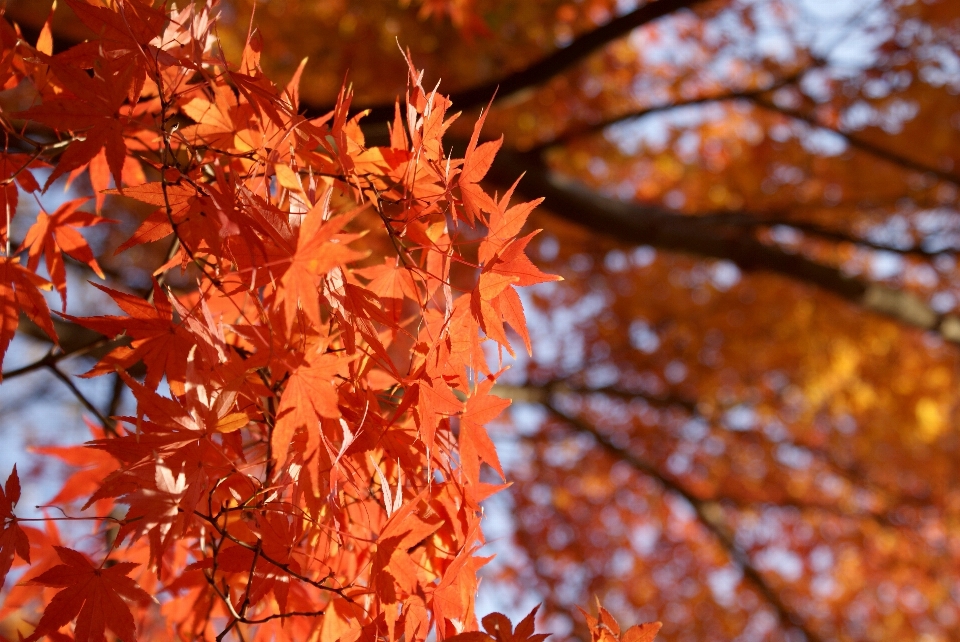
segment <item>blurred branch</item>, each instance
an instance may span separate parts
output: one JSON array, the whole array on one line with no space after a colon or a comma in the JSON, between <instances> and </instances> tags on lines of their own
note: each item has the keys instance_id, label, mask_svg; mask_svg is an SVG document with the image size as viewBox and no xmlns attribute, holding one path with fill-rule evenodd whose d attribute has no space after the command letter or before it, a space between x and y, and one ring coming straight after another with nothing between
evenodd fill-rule
<instances>
[{"instance_id":1,"label":"blurred branch","mask_svg":"<svg viewBox=\"0 0 960 642\"><path fill-rule=\"evenodd\" d=\"M686 107L714 103L754 98L798 82L804 74L821 65L820 61L815 61L812 65L804 67L761 88L730 90L688 99L681 99L640 109L608 118L579 128L565 131L549 141L545 141L529 151L542 151L549 148L568 143L578 138L598 133L613 125L628 121L634 121L653 114L666 112Z\"/></svg>"},{"instance_id":2,"label":"blurred branch","mask_svg":"<svg viewBox=\"0 0 960 642\"><path fill-rule=\"evenodd\" d=\"M697 405L694 400L678 397L654 395L637 391L629 391L614 387L591 388L573 387L562 381L554 381L541 386L529 385L513 385L496 383L492 393L521 402L546 404L553 394L577 394L582 395L599 394L617 397L629 401L640 399L652 406L661 409L678 408L690 413L697 413Z\"/></svg>"},{"instance_id":3,"label":"blurred branch","mask_svg":"<svg viewBox=\"0 0 960 642\"><path fill-rule=\"evenodd\" d=\"M117 415L122 400L123 392L126 387L126 384L118 373L113 375L113 381L107 409L104 416L111 417Z\"/></svg>"},{"instance_id":4,"label":"blurred branch","mask_svg":"<svg viewBox=\"0 0 960 642\"><path fill-rule=\"evenodd\" d=\"M861 247L873 250L923 258L932 258L943 255L951 255L956 253L956 249L934 250L928 250L916 245L901 248L871 241L862 237L831 229L817 224L787 219L758 219L744 216L744 220L735 220L734 224L755 228L766 228L778 226L783 226L791 228L810 236L841 243L849 243Z\"/></svg>"},{"instance_id":5,"label":"blurred branch","mask_svg":"<svg viewBox=\"0 0 960 642\"><path fill-rule=\"evenodd\" d=\"M939 314L913 294L844 274L839 268L819 263L804 256L764 243L745 231L742 225L729 225L721 217L685 215L661 207L624 202L606 197L550 172L538 154L502 149L498 154L487 177L491 182L505 186L511 185L517 176L526 173L517 190L525 198L545 197L545 205L551 212L595 232L607 235L620 242L653 247L708 258L729 260L745 272L762 271L778 274L795 281L817 287L851 303L911 326L938 333L947 341L960 343L960 316Z\"/></svg>"},{"instance_id":6,"label":"blurred branch","mask_svg":"<svg viewBox=\"0 0 960 642\"><path fill-rule=\"evenodd\" d=\"M754 587L761 597L774 608L782 624L799 629L809 642L823 642L821 638L811 630L800 616L787 606L754 565L748 553L738 546L724 519L722 507L716 502L700 499L677 480L663 473L660 469L623 448L617 446L594 426L577 417L565 413L548 400L542 404L553 415L579 432L591 435L609 455L627 464L640 473L656 481L668 491L684 499L695 511L698 520L712 534L734 563L740 567L744 576Z\"/></svg>"},{"instance_id":7,"label":"blurred branch","mask_svg":"<svg viewBox=\"0 0 960 642\"><path fill-rule=\"evenodd\" d=\"M2 379L5 381L34 371L52 366L69 357L86 356L97 359L128 339L111 340L96 332L73 323L52 319L58 338L59 348L53 349L45 356L29 364L2 373ZM18 333L25 335L42 342L50 342L50 337L31 321L21 314Z\"/></svg>"},{"instance_id":8,"label":"blurred branch","mask_svg":"<svg viewBox=\"0 0 960 642\"><path fill-rule=\"evenodd\" d=\"M784 115L792 119L804 122L816 128L829 131L840 136L853 148L859 150L903 168L921 173L928 174L950 183L960 186L960 176L951 172L940 169L870 142L838 127L823 122L813 114L780 106L758 94L744 97L763 109Z\"/></svg>"},{"instance_id":9,"label":"blurred branch","mask_svg":"<svg viewBox=\"0 0 960 642\"><path fill-rule=\"evenodd\" d=\"M717 422L701 412L700 405L695 400L674 395L655 395L627 390L611 386L596 388L572 386L563 380L555 380L541 385L522 385L496 384L492 391L496 395L523 403L535 403L547 407L555 395L601 395L618 398L627 402L641 400L655 408L681 410L711 426ZM811 510L824 511L844 517L867 518L886 528L899 528L891 519L888 510L878 510L866 508L846 509L834 502L830 504L805 500L789 494L781 487L767 489L767 495L748 500L726 494L708 498L701 498L701 501L723 501L739 507L754 507L761 504L794 507L800 510ZM891 491L879 485L861 468L842 464L830 450L807 443L790 441L781 443L808 452L817 458L830 473L837 475L852 485L859 487L882 499L884 506L926 506L927 504L913 497L894 496ZM756 444L759 432L737 432L735 438Z\"/></svg>"},{"instance_id":10,"label":"blurred branch","mask_svg":"<svg viewBox=\"0 0 960 642\"><path fill-rule=\"evenodd\" d=\"M464 111L485 106L496 93L498 99L503 99L516 93L542 85L548 80L566 71L609 44L634 30L665 16L706 3L706 0L657 0L644 5L576 38L568 45L523 68L500 78L449 94L455 109ZM355 105L354 110L370 109L368 118L373 121L389 122L394 116L395 104L391 102L371 105ZM325 114L333 109L333 105L325 106L307 106L306 112L309 118Z\"/></svg>"}]
</instances>

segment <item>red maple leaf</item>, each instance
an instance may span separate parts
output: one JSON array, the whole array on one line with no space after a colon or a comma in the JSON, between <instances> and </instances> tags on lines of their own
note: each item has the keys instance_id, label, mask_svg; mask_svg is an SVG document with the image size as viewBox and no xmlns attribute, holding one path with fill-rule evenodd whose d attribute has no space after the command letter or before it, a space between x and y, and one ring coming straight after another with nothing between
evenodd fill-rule
<instances>
[{"instance_id":1,"label":"red maple leaf","mask_svg":"<svg viewBox=\"0 0 960 642\"><path fill-rule=\"evenodd\" d=\"M130 608L122 598L141 603L150 602L152 598L126 575L139 565L131 562L121 562L107 568L97 567L83 554L65 547L54 546L62 564L55 566L34 579L31 583L53 587L64 587L51 600L35 630L24 642L30 642L57 631L76 617L74 636L76 642L100 642L104 637L105 630L109 629L125 642L136 642L136 633L134 621Z\"/></svg>"},{"instance_id":2,"label":"red maple leaf","mask_svg":"<svg viewBox=\"0 0 960 642\"><path fill-rule=\"evenodd\" d=\"M12 509L20 499L21 487L15 464L4 488L0 490L0 520L3 520L3 527L0 533L0 589L3 585L6 577L12 565L15 554L28 563L30 562L29 542L26 534L19 525Z\"/></svg>"},{"instance_id":3,"label":"red maple leaf","mask_svg":"<svg viewBox=\"0 0 960 642\"><path fill-rule=\"evenodd\" d=\"M174 321L172 306L165 293L155 284L154 305L150 304L142 298L93 284L97 288L107 293L128 316L74 317L70 315L62 315L67 319L99 332L111 338L124 333L134 339L129 347L120 346L104 357L87 376L94 376L113 371L116 367L127 368L142 360L147 367L145 382L149 388L156 389L164 375L178 392L185 381L187 357L193 342L183 325Z\"/></svg>"},{"instance_id":4,"label":"red maple leaf","mask_svg":"<svg viewBox=\"0 0 960 642\"><path fill-rule=\"evenodd\" d=\"M124 135L124 126L128 116L121 116L120 110L127 97L127 92L135 67L129 66L124 67L116 63L102 68L92 76L72 61L38 54L39 58L48 64L65 90L63 93L19 114L18 117L45 124L60 132L67 131L77 134L55 166L45 184L45 190L61 175L85 166L103 149L112 174L117 185L121 185L123 164L127 151Z\"/></svg>"},{"instance_id":5,"label":"red maple leaf","mask_svg":"<svg viewBox=\"0 0 960 642\"><path fill-rule=\"evenodd\" d=\"M47 304L40 292L40 288L49 289L50 283L19 264L18 260L8 257L0 257L0 362L17 328L19 320L19 312L22 311L48 335L54 343L58 343L57 335L54 329Z\"/></svg>"},{"instance_id":6,"label":"red maple leaf","mask_svg":"<svg viewBox=\"0 0 960 642\"><path fill-rule=\"evenodd\" d=\"M64 311L66 308L66 273L62 255L64 253L89 266L101 279L105 277L90 247L82 236L74 229L115 221L77 210L90 198L80 198L63 203L52 215L40 210L34 224L28 231L22 245L29 250L28 269L35 271L42 255L51 278L61 297Z\"/></svg>"},{"instance_id":7,"label":"red maple leaf","mask_svg":"<svg viewBox=\"0 0 960 642\"><path fill-rule=\"evenodd\" d=\"M578 607L585 618L591 633L591 642L653 642L662 625L660 622L649 622L633 626L621 634L620 626L609 612L601 606L598 599L597 605L599 617L595 618L582 609Z\"/></svg>"},{"instance_id":8,"label":"red maple leaf","mask_svg":"<svg viewBox=\"0 0 960 642\"><path fill-rule=\"evenodd\" d=\"M40 187L29 168L44 167L46 163L36 160L25 154L11 154L0 152L0 244L6 244L8 234L7 225L13 218L17 210L20 189L30 192L38 191Z\"/></svg>"},{"instance_id":9,"label":"red maple leaf","mask_svg":"<svg viewBox=\"0 0 960 642\"><path fill-rule=\"evenodd\" d=\"M446 639L448 642L541 642L549 636L549 634L538 634L534 632L536 614L540 606L536 606L514 629L509 619L503 614L496 612L491 613L485 616L482 621L486 634L478 631L468 631Z\"/></svg>"},{"instance_id":10,"label":"red maple leaf","mask_svg":"<svg viewBox=\"0 0 960 642\"><path fill-rule=\"evenodd\" d=\"M117 468L117 461L105 452L80 444L65 446L50 446L35 448L35 452L55 457L71 467L76 468L59 492L49 503L68 503L90 495L100 488L107 476ZM103 428L85 420L94 440L101 440L105 437Z\"/></svg>"}]
</instances>

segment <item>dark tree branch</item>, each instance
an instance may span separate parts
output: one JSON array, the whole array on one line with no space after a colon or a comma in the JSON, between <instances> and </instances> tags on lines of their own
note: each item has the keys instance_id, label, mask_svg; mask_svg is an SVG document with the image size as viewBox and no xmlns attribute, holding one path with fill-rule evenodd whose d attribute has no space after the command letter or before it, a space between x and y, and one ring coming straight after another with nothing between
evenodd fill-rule
<instances>
[{"instance_id":1,"label":"dark tree branch","mask_svg":"<svg viewBox=\"0 0 960 642\"><path fill-rule=\"evenodd\" d=\"M54 328L58 336L59 348L51 351L43 357L29 364L2 373L2 380L7 380L55 365L67 358L77 356L87 356L98 359L114 348L129 340L123 338L116 340L111 340L96 332L73 323L53 319ZM21 315L18 332L42 342L49 342L50 338L42 330L26 317Z\"/></svg>"},{"instance_id":2,"label":"dark tree branch","mask_svg":"<svg viewBox=\"0 0 960 642\"><path fill-rule=\"evenodd\" d=\"M656 481L666 490L682 498L692 506L701 524L710 532L732 560L741 568L744 576L754 587L758 594L773 607L783 625L800 630L809 642L822 642L822 638L812 631L800 616L787 606L754 565L748 553L738 546L723 517L722 507L716 502L704 500L696 496L677 480L665 474L654 465L638 457L628 450L617 446L604 434L594 426L577 417L566 414L549 401L542 405L553 415L578 432L591 435L608 454L632 467L638 472Z\"/></svg>"},{"instance_id":3,"label":"dark tree branch","mask_svg":"<svg viewBox=\"0 0 960 642\"><path fill-rule=\"evenodd\" d=\"M731 90L688 99L682 99L666 103L646 107L563 132L553 139L540 144L529 151L540 151L568 143L578 138L599 133L609 127L623 122L634 121L653 114L666 112L685 107L714 103L747 99L757 97L795 83L814 66L810 66L799 70L785 77L776 80L763 88Z\"/></svg>"},{"instance_id":4,"label":"dark tree branch","mask_svg":"<svg viewBox=\"0 0 960 642\"><path fill-rule=\"evenodd\" d=\"M762 271L778 274L795 281L817 287L851 303L915 327L939 333L946 340L960 344L960 316L939 314L913 294L846 275L839 269L761 242L740 225L725 224L721 217L684 215L661 207L628 203L608 198L551 173L537 154L522 153L504 149L500 151L487 177L493 183L508 187L521 174L526 174L517 191L525 198L545 197L545 207L561 217L624 243L641 245L708 258L729 260L745 272Z\"/></svg>"},{"instance_id":5,"label":"dark tree branch","mask_svg":"<svg viewBox=\"0 0 960 642\"><path fill-rule=\"evenodd\" d=\"M760 95L744 97L763 109L781 114L790 118L804 122L814 127L832 132L840 136L853 148L859 150L903 168L921 173L928 174L955 185L960 185L960 176L906 156L887 148L874 144L840 128L824 123L813 114L779 106Z\"/></svg>"},{"instance_id":6,"label":"dark tree branch","mask_svg":"<svg viewBox=\"0 0 960 642\"><path fill-rule=\"evenodd\" d=\"M789 227L810 236L826 240L842 243L847 243L872 250L887 252L927 259L956 253L956 249L929 250L917 245L900 248L868 240L858 236L835 230L813 223L791 220L787 218L780 219L761 218L750 221L743 221L737 224L753 228L767 228L777 226Z\"/></svg>"},{"instance_id":7,"label":"dark tree branch","mask_svg":"<svg viewBox=\"0 0 960 642\"><path fill-rule=\"evenodd\" d=\"M495 93L500 100L520 91L541 85L546 81L566 71L610 43L638 28L670 14L705 3L707 0L655 0L574 39L569 45L550 54L527 67L491 81L486 82L448 95L456 109L465 111L486 105ZM370 109L369 120L388 122L393 118L395 105L391 102L364 106L356 105L357 110ZM327 113L334 108L330 106L307 106L306 112L308 116L313 117Z\"/></svg>"},{"instance_id":8,"label":"dark tree branch","mask_svg":"<svg viewBox=\"0 0 960 642\"><path fill-rule=\"evenodd\" d=\"M897 247L872 241L863 237L810 222L792 219L789 215L780 213L758 212L753 213L716 212L712 213L694 214L687 215L701 224L712 224L717 226L750 230L768 229L774 227L788 227L811 237L839 243L846 243L871 250L887 252L927 259L956 253L956 249L929 250L917 245L906 247Z\"/></svg>"},{"instance_id":9,"label":"dark tree branch","mask_svg":"<svg viewBox=\"0 0 960 642\"><path fill-rule=\"evenodd\" d=\"M680 397L654 395L636 391L630 391L615 387L590 388L574 387L562 381L554 381L542 386L498 384L494 386L493 393L520 402L546 404L553 394L568 394L585 395L600 394L619 398L627 401L641 400L653 407L660 409L680 409L691 414L697 414L696 401Z\"/></svg>"}]
</instances>

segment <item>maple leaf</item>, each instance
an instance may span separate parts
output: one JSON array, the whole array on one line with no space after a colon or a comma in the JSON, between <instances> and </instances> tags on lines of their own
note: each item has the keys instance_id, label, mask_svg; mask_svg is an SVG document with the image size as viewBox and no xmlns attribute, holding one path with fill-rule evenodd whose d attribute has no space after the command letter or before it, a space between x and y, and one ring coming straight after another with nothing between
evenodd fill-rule
<instances>
[{"instance_id":1,"label":"maple leaf","mask_svg":"<svg viewBox=\"0 0 960 642\"><path fill-rule=\"evenodd\" d=\"M535 620L536 614L540 607L538 605L518 623L514 629L509 619L503 614L496 612L488 614L482 618L483 627L492 638L498 642L541 642L549 636L549 634L535 634Z\"/></svg>"},{"instance_id":2,"label":"maple leaf","mask_svg":"<svg viewBox=\"0 0 960 642\"><path fill-rule=\"evenodd\" d=\"M124 599L140 603L148 603L154 599L126 575L139 565L131 562L119 562L109 567L97 567L83 554L66 547L54 546L62 563L48 570L31 581L36 584L52 587L62 587L46 607L37 627L25 642L31 642L56 632L75 618L74 638L75 642L101 642L107 628L125 642L135 642L137 638L134 621L131 611Z\"/></svg>"},{"instance_id":3,"label":"maple leaf","mask_svg":"<svg viewBox=\"0 0 960 642\"><path fill-rule=\"evenodd\" d=\"M463 163L458 181L460 189L464 212L467 222L473 225L474 221L482 218L482 211L492 211L496 210L496 204L478 184L488 172L498 151L502 145L503 137L495 141L488 141L478 146L480 132L493 101L493 97L488 107L481 115L476 123L464 155Z\"/></svg>"},{"instance_id":4,"label":"maple leaf","mask_svg":"<svg viewBox=\"0 0 960 642\"><path fill-rule=\"evenodd\" d=\"M153 305L140 297L113 290L97 284L93 285L110 296L128 316L107 315L92 317L76 317L64 314L65 318L112 338L122 334L130 336L133 340L129 347L121 346L108 353L86 376L95 376L113 371L118 367L125 369L142 360L147 367L145 384L154 390L165 375L172 386L182 386L185 381L187 358L191 348L195 342L182 324L174 322L172 305L160 286L155 281L154 286L155 297Z\"/></svg>"},{"instance_id":5,"label":"maple leaf","mask_svg":"<svg viewBox=\"0 0 960 642\"><path fill-rule=\"evenodd\" d=\"M159 240L173 234L176 225L181 240L199 246L197 236L215 244L219 239L218 232L209 217L205 216L201 208L215 209L206 197L189 184L178 183L151 182L124 189L122 193L117 190L107 190L106 194L117 194L156 206L160 208L150 214L127 240L116 248L115 254L119 254L134 246Z\"/></svg>"},{"instance_id":6,"label":"maple leaf","mask_svg":"<svg viewBox=\"0 0 960 642\"><path fill-rule=\"evenodd\" d=\"M323 327L319 304L319 289L324 276L333 269L346 262L363 258L366 254L349 248L337 235L350 220L358 213L359 209L330 220L330 200L333 190L328 190L307 214L299 232L296 250L281 280L284 306L288 328L292 328L298 306L303 310L308 320L317 328Z\"/></svg>"},{"instance_id":7,"label":"maple leaf","mask_svg":"<svg viewBox=\"0 0 960 642\"><path fill-rule=\"evenodd\" d=\"M61 175L87 165L101 150L105 151L107 163L118 187L122 185L123 166L127 152L124 134L125 116L121 117L119 112L127 97L127 91L135 66L120 66L108 63L92 76L76 65L58 58L38 54L64 86L66 92L58 97L45 100L39 105L20 113L18 117L42 123L60 131L68 131L79 134L68 146L45 183L45 190Z\"/></svg>"},{"instance_id":8,"label":"maple leaf","mask_svg":"<svg viewBox=\"0 0 960 642\"><path fill-rule=\"evenodd\" d=\"M13 512L13 507L20 501L21 487L15 464L6 482L4 488L0 489L0 520L3 520L3 527L0 533L0 588L2 588L7 574L11 568L15 555L19 557L26 562L30 564L30 545L26 534L20 526Z\"/></svg>"},{"instance_id":9,"label":"maple leaf","mask_svg":"<svg viewBox=\"0 0 960 642\"><path fill-rule=\"evenodd\" d=\"M424 372L423 377L411 385L411 389L417 392L416 396L410 394L410 401L405 400L405 404L417 400L417 411L420 417L419 428L420 435L428 449L433 449L438 423L442 418L452 416L462 409L462 404L449 387L442 377L430 377L428 373Z\"/></svg>"},{"instance_id":10,"label":"maple leaf","mask_svg":"<svg viewBox=\"0 0 960 642\"><path fill-rule=\"evenodd\" d=\"M427 519L418 513L421 502L428 495L426 490L416 497L403 504L389 518L380 533L377 547L372 560L373 569L372 573L373 589L378 598L385 603L392 603L398 601L397 589L408 595L416 592L418 567L411 555L411 549L437 531L443 524L436 519Z\"/></svg>"},{"instance_id":11,"label":"maple leaf","mask_svg":"<svg viewBox=\"0 0 960 642\"><path fill-rule=\"evenodd\" d=\"M8 240L8 232L7 225L15 216L19 200L19 191L18 187L28 192L35 192L41 188L29 168L41 168L46 164L25 154L10 154L0 151L0 244L5 246Z\"/></svg>"},{"instance_id":12,"label":"maple leaf","mask_svg":"<svg viewBox=\"0 0 960 642\"><path fill-rule=\"evenodd\" d=\"M94 493L101 485L106 477L117 468L116 460L107 453L90 448L85 445L73 445L71 446L50 446L35 448L36 452L55 457L72 467L77 468L50 503L68 503ZM85 420L94 440L104 439L103 428Z\"/></svg>"},{"instance_id":13,"label":"maple leaf","mask_svg":"<svg viewBox=\"0 0 960 642\"><path fill-rule=\"evenodd\" d=\"M660 622L644 623L631 627L621 635L621 628L612 615L604 608L600 604L598 599L597 604L599 617L595 618L579 607L578 608L585 618L591 633L591 642L653 642L662 625Z\"/></svg>"},{"instance_id":14,"label":"maple leaf","mask_svg":"<svg viewBox=\"0 0 960 642\"><path fill-rule=\"evenodd\" d=\"M95 33L99 34L98 45L114 52L141 52L141 46L146 45L163 33L163 28L170 18L167 13L139 0L123 0L123 11L117 11L109 7L93 6L83 0L64 0L82 22Z\"/></svg>"},{"instance_id":15,"label":"maple leaf","mask_svg":"<svg viewBox=\"0 0 960 642\"><path fill-rule=\"evenodd\" d=\"M167 13L140 0L124 0L111 6L96 6L83 0L65 0L78 19L99 37L78 45L58 56L67 63L77 66L92 59L123 69L129 74L124 84L118 86L118 90L126 92L131 104L136 104L145 82L148 72L154 69L152 63L162 60L169 62L175 59L156 49L153 43L163 32L165 23L170 19Z\"/></svg>"},{"instance_id":16,"label":"maple leaf","mask_svg":"<svg viewBox=\"0 0 960 642\"><path fill-rule=\"evenodd\" d=\"M433 608L436 620L442 622L446 618L459 620L466 626L476 626L472 601L464 600L462 596L476 594L478 584L477 572L493 558L472 555L480 547L475 545L464 547L447 567L433 593ZM465 541L473 542L479 534L479 523L475 523L470 532L466 534Z\"/></svg>"},{"instance_id":17,"label":"maple leaf","mask_svg":"<svg viewBox=\"0 0 960 642\"><path fill-rule=\"evenodd\" d=\"M372 279L366 288L378 297L385 312L394 323L399 323L405 299L420 302L420 293L414 278L412 270L400 265L399 257L395 259L388 259L381 265L355 270L355 274Z\"/></svg>"},{"instance_id":18,"label":"maple leaf","mask_svg":"<svg viewBox=\"0 0 960 642\"><path fill-rule=\"evenodd\" d=\"M101 150L97 155L92 158L86 168L91 185L95 195L95 211L100 216L109 185L110 175L110 169L105 150ZM138 186L146 183L146 177L140 164L135 158L127 155L124 160L122 171L122 181L124 186ZM82 171L82 167L72 173L69 181L73 180L77 172Z\"/></svg>"},{"instance_id":19,"label":"maple leaf","mask_svg":"<svg viewBox=\"0 0 960 642\"><path fill-rule=\"evenodd\" d=\"M40 189L29 170L43 158L56 161L49 181L89 176L99 213L106 194L125 195L157 208L118 251L175 234L177 243L155 275L181 265L198 283L179 299L155 281L151 299L103 287L123 313L67 320L127 342L111 350L87 375L117 372L117 384L136 399L136 417L121 417L82 448L49 448L44 452L81 467L55 498L61 504L88 495L81 511L97 505L97 525L114 543L110 568L98 568L82 553L28 532L35 550L26 549L10 502L0 540L11 564L28 553L37 562L5 609L42 599L49 603L30 639L68 639L71 619L74 640L135 639L165 629L184 639L224 638L235 623L257 639L344 641L405 634L413 642L477 626L474 604L482 558L479 501L501 487L478 481L483 462L504 474L485 427L509 403L489 394L494 380L483 353L481 322L493 338L506 343L503 325L523 316L513 286L535 279L513 239L536 203L507 208L513 191L496 204L479 186L503 141L480 144L481 117L462 162L444 153L450 99L422 87L423 74L412 67L405 122L398 106L390 148L367 147L359 115L349 114L352 91L345 86L330 114L310 121L297 114L299 70L284 92L267 80L259 63L263 43L252 25L238 68L213 55L212 5L170 12L145 0L100 3L65 0L97 38L54 56L51 20L33 51L0 22L0 78L5 86L21 77L33 79L39 102L20 116L65 135L57 142L36 144L36 158L7 156L0 171L9 221L19 191ZM53 332L36 275L42 257L66 307L65 253L101 273L93 252L76 230L102 221L80 211L84 198L39 215L22 246L24 264L2 257L0 343L5 348L17 327L19 308ZM455 236L460 222L486 225L470 232L482 255L480 279L468 269L454 275L451 265L467 263ZM174 574L161 609L145 609L147 595L128 575L142 563L144 588L156 590L161 575ZM530 615L515 629L498 621L496 637L537 642ZM141 164L151 164L163 181L145 184ZM147 368L143 384L127 371L140 362ZM460 395L482 378L472 397ZM5 497L20 497L10 481ZM218 635L214 625L236 620ZM165 377L171 394L157 392Z\"/></svg>"},{"instance_id":20,"label":"maple leaf","mask_svg":"<svg viewBox=\"0 0 960 642\"><path fill-rule=\"evenodd\" d=\"M511 403L509 399L505 399L488 394L496 379L491 377L478 384L474 394L468 398L460 418L460 430L459 439L461 463L465 477L473 485L479 485L480 462L486 462L495 469L501 478L505 478L495 447L488 435L485 426L503 412Z\"/></svg>"},{"instance_id":21,"label":"maple leaf","mask_svg":"<svg viewBox=\"0 0 960 642\"><path fill-rule=\"evenodd\" d=\"M543 197L528 202L520 203L512 207L508 207L510 200L521 179L517 180L505 194L491 211L488 223L488 233L481 241L478 252L478 258L481 264L485 264L491 261L497 253L513 241L521 231L529 216L536 207L544 201Z\"/></svg>"},{"instance_id":22,"label":"maple leaf","mask_svg":"<svg viewBox=\"0 0 960 642\"><path fill-rule=\"evenodd\" d=\"M303 456L307 457L320 446L318 423L321 417L336 419L341 415L338 405L339 397L335 383L337 377L342 375L346 366L350 360L335 353L326 353L315 356L309 361L298 366L287 381L277 412L277 419L272 441L274 456L279 463L285 461L293 435L299 427L306 427L308 436L307 449Z\"/></svg>"},{"instance_id":23,"label":"maple leaf","mask_svg":"<svg viewBox=\"0 0 960 642\"><path fill-rule=\"evenodd\" d=\"M47 269L53 283L60 294L64 311L66 308L66 274L62 253L66 254L90 267L101 279L105 277L91 249L84 238L76 231L76 227L86 227L108 222L117 222L110 219L102 218L77 209L90 198L79 198L64 203L51 215L42 210L38 212L36 222L29 229L24 239L22 247L29 250L28 269L35 271L38 266L41 255L44 257Z\"/></svg>"},{"instance_id":24,"label":"maple leaf","mask_svg":"<svg viewBox=\"0 0 960 642\"><path fill-rule=\"evenodd\" d=\"M534 634L535 615L540 608L538 604L514 629L508 617L501 613L493 612L483 617L482 623L486 633L479 631L468 631L446 638L446 642L541 642L549 636L549 634Z\"/></svg>"},{"instance_id":25,"label":"maple leaf","mask_svg":"<svg viewBox=\"0 0 960 642\"><path fill-rule=\"evenodd\" d=\"M52 322L49 309L40 291L50 287L49 282L19 264L17 260L10 257L0 257L0 362L18 326L19 312L22 311L47 334L54 343L58 343L57 335Z\"/></svg>"},{"instance_id":26,"label":"maple leaf","mask_svg":"<svg viewBox=\"0 0 960 642\"><path fill-rule=\"evenodd\" d=\"M524 251L539 229L524 237L508 242L483 264L480 277L471 297L471 306L475 317L488 337L506 347L510 354L514 354L503 328L504 319L521 335L529 355L532 351L521 300L514 288L550 281L563 280L558 276L545 274L531 262Z\"/></svg>"}]
</instances>

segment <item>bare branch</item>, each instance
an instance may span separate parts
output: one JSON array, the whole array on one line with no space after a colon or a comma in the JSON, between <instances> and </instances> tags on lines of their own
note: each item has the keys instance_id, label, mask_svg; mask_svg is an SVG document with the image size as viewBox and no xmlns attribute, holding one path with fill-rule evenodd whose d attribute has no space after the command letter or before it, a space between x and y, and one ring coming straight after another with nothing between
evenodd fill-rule
<instances>
[{"instance_id":1,"label":"bare branch","mask_svg":"<svg viewBox=\"0 0 960 642\"><path fill-rule=\"evenodd\" d=\"M70 378L58 368L56 364L49 364L47 367L52 373L66 385L78 400L89 412L96 416L106 432L112 436L117 436L115 421L103 415L96 407L77 387Z\"/></svg>"},{"instance_id":2,"label":"bare branch","mask_svg":"<svg viewBox=\"0 0 960 642\"><path fill-rule=\"evenodd\" d=\"M654 395L613 386L594 388L569 385L568 381L557 379L540 385L530 384L521 385L497 384L492 389L493 393L517 402L541 404L546 407L556 395L572 395L583 396L600 395L617 398L627 402L641 400L654 408L683 411L691 416L709 423L716 421L700 411L700 404L694 399L672 395ZM757 499L751 502L730 495L718 495L711 498L702 497L701 501L726 502L741 507L762 504L794 507L800 510L812 510L828 512L846 517L867 518L886 528L897 528L888 511L863 509L853 513L848 510L842 510L835 502L830 504L802 499L778 491L783 489L769 489L775 491L765 499ZM851 484L865 489L882 498L886 506L915 504L918 498L895 496L887 489L874 482L864 470L840 463L832 451L814 444L792 442L782 442L811 453L835 474L841 477ZM760 436L757 432L735 433L738 440L751 440Z\"/></svg>"}]
</instances>

